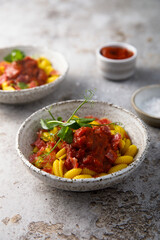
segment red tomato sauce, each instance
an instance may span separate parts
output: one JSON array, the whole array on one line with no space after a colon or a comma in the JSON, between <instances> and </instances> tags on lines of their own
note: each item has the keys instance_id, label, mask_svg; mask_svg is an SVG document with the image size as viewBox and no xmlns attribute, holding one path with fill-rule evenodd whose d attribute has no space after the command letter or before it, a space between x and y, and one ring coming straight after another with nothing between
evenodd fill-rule
<instances>
[{"instance_id":1,"label":"red tomato sauce","mask_svg":"<svg viewBox=\"0 0 160 240\"><path fill-rule=\"evenodd\" d=\"M126 48L119 47L115 46L111 46L107 47L103 47L100 52L103 56L107 58L120 60L125 59L132 57L134 53Z\"/></svg>"},{"instance_id":2,"label":"red tomato sauce","mask_svg":"<svg viewBox=\"0 0 160 240\"><path fill-rule=\"evenodd\" d=\"M40 129L37 133L37 138L35 142L30 145L37 149L30 157L29 160L32 164L46 172L52 173L52 169L53 163L56 159L56 154L60 149L65 148L66 152L66 157L64 160L64 165L67 171L74 168L87 168L96 172L97 173L107 173L110 168L114 165L114 163L118 156L119 144L120 144L121 136L118 132L113 135L111 134L111 130L110 125L106 125L112 123L106 118L101 119L93 118L101 125L97 125L90 127L82 127L78 129L73 131L73 140L71 144L69 144L64 141L62 141L60 146L56 146L56 148L43 158L44 153L46 153L46 149L52 149L55 145L57 140L52 139L48 140L44 139L43 134L49 130ZM92 118L94 116L86 116Z\"/></svg>"},{"instance_id":3,"label":"red tomato sauce","mask_svg":"<svg viewBox=\"0 0 160 240\"><path fill-rule=\"evenodd\" d=\"M15 61L9 64L6 64L4 73L1 77L0 75L0 87L3 82L7 82L9 86L12 86L17 90L23 89L20 87L25 85L24 89L25 88L30 88L42 85L46 83L48 77L47 76L44 70L40 69L37 64L37 61L27 56L23 60L17 61Z\"/></svg>"},{"instance_id":4,"label":"red tomato sauce","mask_svg":"<svg viewBox=\"0 0 160 240\"><path fill-rule=\"evenodd\" d=\"M91 128L87 127L82 127L79 129L75 131L73 141L71 144L65 144L66 151L67 153L67 157L65 161L65 166L67 170L69 170L76 167L84 168L85 167L98 173L105 172L109 170L116 159L117 157L117 152L119 142L121 138L120 134L112 135L108 126L100 126Z\"/></svg>"}]
</instances>

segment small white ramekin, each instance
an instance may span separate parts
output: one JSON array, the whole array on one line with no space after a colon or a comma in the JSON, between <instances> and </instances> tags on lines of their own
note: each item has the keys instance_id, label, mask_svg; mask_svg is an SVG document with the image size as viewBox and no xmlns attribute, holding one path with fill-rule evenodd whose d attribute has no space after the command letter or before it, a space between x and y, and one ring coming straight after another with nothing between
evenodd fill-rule
<instances>
[{"instance_id":1,"label":"small white ramekin","mask_svg":"<svg viewBox=\"0 0 160 240\"><path fill-rule=\"evenodd\" d=\"M133 46L127 43L117 42L112 42L105 44L97 49L96 53L97 63L98 69L102 76L108 79L117 81L118 80L122 80L126 79L130 77L134 74L135 70L136 61L137 55L137 49ZM133 52L133 56L129 57L130 58L120 60L115 59L111 59L103 56L101 53L102 48L106 47L110 47L108 46L113 46L125 48Z\"/></svg>"}]
</instances>

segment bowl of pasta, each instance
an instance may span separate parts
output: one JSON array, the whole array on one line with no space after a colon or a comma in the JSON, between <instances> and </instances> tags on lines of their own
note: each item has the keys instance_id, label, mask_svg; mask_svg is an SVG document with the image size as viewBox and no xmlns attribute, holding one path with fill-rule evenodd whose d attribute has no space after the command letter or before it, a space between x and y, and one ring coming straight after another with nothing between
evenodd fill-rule
<instances>
[{"instance_id":1,"label":"bowl of pasta","mask_svg":"<svg viewBox=\"0 0 160 240\"><path fill-rule=\"evenodd\" d=\"M34 101L44 97L51 93L55 91L58 85L63 81L66 76L68 69L68 64L62 54L58 52L52 50L45 47L31 46L13 46L13 47L0 48L0 102L10 104L20 104Z\"/></svg>"},{"instance_id":2,"label":"bowl of pasta","mask_svg":"<svg viewBox=\"0 0 160 240\"><path fill-rule=\"evenodd\" d=\"M60 189L74 191L88 191L106 188L112 185L120 182L131 174L143 161L147 152L149 141L147 130L139 118L132 113L120 107L104 102L94 101L92 105L90 101L86 100L72 100L63 102L55 103L39 110L26 119L18 131L16 142L16 147L19 155L23 162L30 172L43 181L53 187Z\"/></svg>"}]
</instances>

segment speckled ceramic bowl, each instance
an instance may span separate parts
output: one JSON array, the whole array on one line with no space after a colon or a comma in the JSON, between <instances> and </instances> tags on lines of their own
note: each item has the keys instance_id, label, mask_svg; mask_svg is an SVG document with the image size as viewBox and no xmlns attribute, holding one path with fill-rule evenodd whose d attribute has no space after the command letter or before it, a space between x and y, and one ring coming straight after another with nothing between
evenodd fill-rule
<instances>
[{"instance_id":1,"label":"speckled ceramic bowl","mask_svg":"<svg viewBox=\"0 0 160 240\"><path fill-rule=\"evenodd\" d=\"M96 53L97 63L98 69L101 75L107 79L117 81L126 79L130 77L134 74L135 70L136 61L137 55L137 49L133 46L127 43L121 42L111 42L104 44L104 45L97 49ZM101 51L103 47L116 47L125 48L133 52L133 56L125 59L112 59L105 57L101 54Z\"/></svg>"},{"instance_id":2,"label":"speckled ceramic bowl","mask_svg":"<svg viewBox=\"0 0 160 240\"><path fill-rule=\"evenodd\" d=\"M63 55L60 53L44 47L32 46L14 46L12 47L4 48L0 49L0 61L3 61L3 58L8 54L14 49L19 49L23 51L28 56L32 56L36 58L43 56L49 59L51 62L54 68L59 71L60 75L61 76L54 81L54 82L36 87L34 88L21 90L9 91L0 90L0 101L1 103L14 104L20 104L34 101L44 97L49 94L56 90L56 88L64 79L67 73L68 69L68 64L65 59Z\"/></svg>"},{"instance_id":3,"label":"speckled ceramic bowl","mask_svg":"<svg viewBox=\"0 0 160 240\"><path fill-rule=\"evenodd\" d=\"M157 85L150 85L143 87L139 89L134 92L131 99L132 105L136 111L140 118L141 118L148 124L155 127L160 127L160 84L155 84Z\"/></svg>"},{"instance_id":4,"label":"speckled ceramic bowl","mask_svg":"<svg viewBox=\"0 0 160 240\"><path fill-rule=\"evenodd\" d=\"M86 104L81 108L79 109L78 114L80 116L92 115L100 118L104 117L108 118L114 122L122 122L124 125L126 130L129 134L134 144L138 147L139 151L135 158L134 162L124 169L115 173L106 175L102 177L86 179L81 179L75 180L57 177L40 170L31 164L28 160L31 153L32 147L29 145L36 140L36 133L40 126L40 118L49 118L48 113L45 108L43 108L31 115L21 126L19 130L17 135L16 146L18 153L23 162L32 173L46 183L56 188L61 189L75 191L88 191L106 188L116 183L120 182L128 176L141 164L144 158L148 148L148 144L149 140L146 128L142 123L135 115L128 111L114 105L103 102L98 102L96 100L92 106L90 102ZM55 117L61 116L66 121L73 112L82 101L76 100L63 102L52 104L52 112Z\"/></svg>"}]
</instances>

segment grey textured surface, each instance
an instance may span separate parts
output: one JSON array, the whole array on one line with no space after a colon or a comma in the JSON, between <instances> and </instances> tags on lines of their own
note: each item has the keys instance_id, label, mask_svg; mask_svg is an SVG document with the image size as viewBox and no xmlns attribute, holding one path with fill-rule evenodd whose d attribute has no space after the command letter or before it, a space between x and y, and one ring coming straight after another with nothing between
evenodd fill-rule
<instances>
[{"instance_id":1,"label":"grey textured surface","mask_svg":"<svg viewBox=\"0 0 160 240\"><path fill-rule=\"evenodd\" d=\"M71 66L65 83L58 88L56 92L41 100L27 105L15 106L0 104L0 139L1 143L0 160L0 179L1 183L0 194L0 240L30 240L35 239L46 240L53 239L84 240L149 239L160 239L160 150L160 129L148 127L151 138L151 144L147 157L141 167L129 178L115 187L99 191L84 193L76 193L57 190L47 187L27 171L17 155L15 148L15 137L20 124L32 113L42 107L61 100L81 98L84 93L85 89L97 88L95 99L108 101L132 111L130 100L132 93L140 87L149 84L160 83L160 47L159 43L160 39L160 17L159 13L160 5L159 0L152 0L131 1L123 0L119 1L91 0L84 1L76 0L60 1L42 0L24 1L20 0L10 1L0 0L0 7L0 47L12 45L37 43L41 45L45 45L63 53ZM102 78L98 73L96 68L95 49L107 41L123 41L128 42L136 46L138 50L137 70L135 76L126 81L120 82L112 82Z\"/></svg>"}]
</instances>

